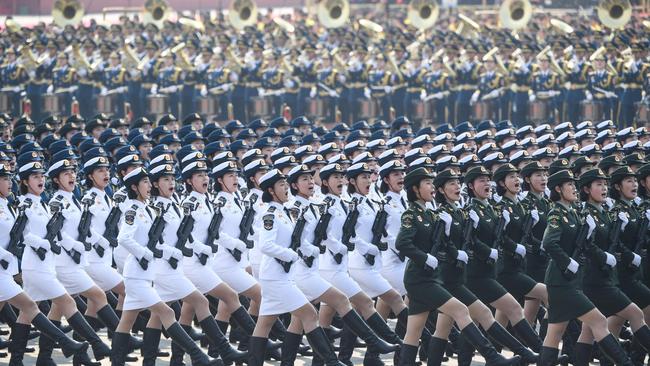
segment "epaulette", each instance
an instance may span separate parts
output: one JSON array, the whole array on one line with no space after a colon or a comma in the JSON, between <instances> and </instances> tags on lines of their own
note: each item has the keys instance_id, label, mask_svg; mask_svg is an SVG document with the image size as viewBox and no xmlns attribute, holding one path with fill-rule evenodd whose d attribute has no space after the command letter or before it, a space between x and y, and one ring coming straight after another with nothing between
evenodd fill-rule
<instances>
[{"instance_id":1,"label":"epaulette","mask_svg":"<svg viewBox=\"0 0 650 366\"><path fill-rule=\"evenodd\" d=\"M274 206L269 206L267 210L267 212L272 213L276 210L276 207Z\"/></svg>"},{"instance_id":2,"label":"epaulette","mask_svg":"<svg viewBox=\"0 0 650 366\"><path fill-rule=\"evenodd\" d=\"M33 202L31 198L25 198L20 204L20 205L24 205L24 207L29 208L32 206Z\"/></svg>"},{"instance_id":3,"label":"epaulette","mask_svg":"<svg viewBox=\"0 0 650 366\"><path fill-rule=\"evenodd\" d=\"M252 203L250 204L255 204L257 200L258 196L257 194L253 193L252 193L249 200Z\"/></svg>"},{"instance_id":4,"label":"epaulette","mask_svg":"<svg viewBox=\"0 0 650 366\"><path fill-rule=\"evenodd\" d=\"M389 201L391 201L393 197L391 196L389 196L385 198L385 203L387 204L391 202Z\"/></svg>"}]
</instances>

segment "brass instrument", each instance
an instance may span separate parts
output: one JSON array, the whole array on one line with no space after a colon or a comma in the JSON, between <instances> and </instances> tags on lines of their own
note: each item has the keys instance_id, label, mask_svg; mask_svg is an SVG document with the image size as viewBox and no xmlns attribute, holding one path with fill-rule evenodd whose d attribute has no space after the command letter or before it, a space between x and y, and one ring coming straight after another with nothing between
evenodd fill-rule
<instances>
[{"instance_id":1,"label":"brass instrument","mask_svg":"<svg viewBox=\"0 0 650 366\"><path fill-rule=\"evenodd\" d=\"M228 16L229 21L231 25L237 29L243 29L248 26L256 25L258 10L256 4L253 0L234 0L231 4L229 9Z\"/></svg>"},{"instance_id":2,"label":"brass instrument","mask_svg":"<svg viewBox=\"0 0 650 366\"><path fill-rule=\"evenodd\" d=\"M84 9L79 0L56 0L54 3L51 14L55 23L62 27L69 25L75 26L80 23L84 15Z\"/></svg>"},{"instance_id":3,"label":"brass instrument","mask_svg":"<svg viewBox=\"0 0 650 366\"><path fill-rule=\"evenodd\" d=\"M348 22L350 11L350 7L347 0L323 0L318 4L317 13L319 22L328 28L337 28L344 25Z\"/></svg>"},{"instance_id":4,"label":"brass instrument","mask_svg":"<svg viewBox=\"0 0 650 366\"><path fill-rule=\"evenodd\" d=\"M631 18L632 12L632 7L629 0L602 0L596 8L598 17L602 24L611 29L622 29L628 23Z\"/></svg>"},{"instance_id":5,"label":"brass instrument","mask_svg":"<svg viewBox=\"0 0 650 366\"><path fill-rule=\"evenodd\" d=\"M380 25L368 19L360 19L359 21L359 25L374 32L375 33L379 34L383 33L383 27Z\"/></svg>"},{"instance_id":6,"label":"brass instrument","mask_svg":"<svg viewBox=\"0 0 650 366\"><path fill-rule=\"evenodd\" d=\"M122 47L123 60L125 68L126 67L136 67L140 64L141 60L138 57L133 49L126 43L124 43Z\"/></svg>"},{"instance_id":7,"label":"brass instrument","mask_svg":"<svg viewBox=\"0 0 650 366\"><path fill-rule=\"evenodd\" d=\"M561 32L565 34L569 34L574 32L574 29L568 24L558 19L554 18L550 20L551 27L552 26L557 29Z\"/></svg>"},{"instance_id":8,"label":"brass instrument","mask_svg":"<svg viewBox=\"0 0 650 366\"><path fill-rule=\"evenodd\" d=\"M11 33L18 33L20 30L20 25L13 19L9 18L7 19L6 19L4 24L6 30Z\"/></svg>"},{"instance_id":9,"label":"brass instrument","mask_svg":"<svg viewBox=\"0 0 650 366\"><path fill-rule=\"evenodd\" d=\"M276 25L285 31L285 32L290 34L295 32L295 27L290 23L280 17L277 17L273 19L273 20Z\"/></svg>"},{"instance_id":10,"label":"brass instrument","mask_svg":"<svg viewBox=\"0 0 650 366\"><path fill-rule=\"evenodd\" d=\"M23 64L27 70L31 70L36 69L43 62L37 58L33 52L32 47L33 43L33 39L27 39L24 45L18 46L18 51L23 59Z\"/></svg>"},{"instance_id":11,"label":"brass instrument","mask_svg":"<svg viewBox=\"0 0 650 366\"><path fill-rule=\"evenodd\" d=\"M89 72L93 70L87 58L81 51L80 47L78 43L75 43L72 48L73 53L73 57L76 63L80 64L82 68L86 68Z\"/></svg>"},{"instance_id":12,"label":"brass instrument","mask_svg":"<svg viewBox=\"0 0 650 366\"><path fill-rule=\"evenodd\" d=\"M606 54L606 48L602 46L600 47L590 55L589 60L590 61L592 62L597 58Z\"/></svg>"},{"instance_id":13,"label":"brass instrument","mask_svg":"<svg viewBox=\"0 0 650 366\"><path fill-rule=\"evenodd\" d=\"M421 31L432 27L436 22L439 15L439 8L435 0L413 0L408 4L407 18L412 25Z\"/></svg>"},{"instance_id":14,"label":"brass instrument","mask_svg":"<svg viewBox=\"0 0 650 366\"><path fill-rule=\"evenodd\" d=\"M455 30L456 34L460 35L464 35L473 37L479 33L481 29L478 23L463 14L459 14L458 16L461 21L460 26Z\"/></svg>"},{"instance_id":15,"label":"brass instrument","mask_svg":"<svg viewBox=\"0 0 650 366\"><path fill-rule=\"evenodd\" d=\"M165 0L147 0L145 3L143 19L145 24L155 24L158 28L162 28L164 22L169 16L171 12L171 8L170 7Z\"/></svg>"},{"instance_id":16,"label":"brass instrument","mask_svg":"<svg viewBox=\"0 0 650 366\"><path fill-rule=\"evenodd\" d=\"M204 32L205 28L204 24L200 21L195 19L184 17L178 19L178 23L198 31Z\"/></svg>"},{"instance_id":17,"label":"brass instrument","mask_svg":"<svg viewBox=\"0 0 650 366\"><path fill-rule=\"evenodd\" d=\"M401 78L403 77L401 70L394 57L394 51L391 51L388 55L388 57L389 65L393 68L393 72Z\"/></svg>"},{"instance_id":18,"label":"brass instrument","mask_svg":"<svg viewBox=\"0 0 650 366\"><path fill-rule=\"evenodd\" d=\"M530 20L533 12L532 6L528 0L505 0L499 8L499 20L502 26L511 29L515 30L524 28Z\"/></svg>"}]
</instances>

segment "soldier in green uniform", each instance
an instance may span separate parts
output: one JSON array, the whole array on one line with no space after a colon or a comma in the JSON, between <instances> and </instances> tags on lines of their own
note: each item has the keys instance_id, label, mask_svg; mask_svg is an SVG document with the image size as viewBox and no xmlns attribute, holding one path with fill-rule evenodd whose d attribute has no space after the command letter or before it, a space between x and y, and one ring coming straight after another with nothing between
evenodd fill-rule
<instances>
[{"instance_id":1,"label":"soldier in green uniform","mask_svg":"<svg viewBox=\"0 0 650 366\"><path fill-rule=\"evenodd\" d=\"M418 168L408 173L404 182L410 206L402 215L400 228L396 241L396 248L409 259L404 276L404 282L410 302L406 336L400 352L399 365L414 365L420 337L430 311L440 311L439 318L447 318L446 323L455 322L461 330L461 334L478 349L485 358L487 365L516 365L519 361L518 355L509 360L498 354L492 345L482 334L470 318L468 308L443 288L436 254L444 223L437 218L434 212L426 208L426 204L433 201L434 192L433 177L425 168ZM433 336L429 345L429 365L440 365L447 343L447 334L443 338ZM441 174L452 175L447 171ZM437 332L441 330L438 326Z\"/></svg>"},{"instance_id":2,"label":"soldier in green uniform","mask_svg":"<svg viewBox=\"0 0 650 366\"><path fill-rule=\"evenodd\" d=\"M584 238L579 238L578 233L583 224L583 220L573 207L577 199L577 194L574 175L570 171L562 169L549 177L548 186L551 192L550 198L554 203L548 217L548 224L543 237L542 245L551 258L545 279L549 299L548 316L549 325L538 365L543 366L555 365L559 351L558 346L564 332L570 320L577 318L589 327L602 352L619 365L632 365L630 359L614 337L609 333L605 316L597 310L593 304L581 290L582 271L575 252L577 246L576 242Z\"/></svg>"},{"instance_id":3,"label":"soldier in green uniform","mask_svg":"<svg viewBox=\"0 0 650 366\"><path fill-rule=\"evenodd\" d=\"M611 322L620 319L629 321L636 338L646 349L650 340L650 330L645 323L643 312L620 289L616 271L617 260L613 254L609 252L613 238L620 232L620 225L617 225L603 205L607 196L609 179L601 169L595 168L584 172L579 178L580 197L585 205L582 213L594 228L590 243L584 248L585 260L585 274L583 282L584 293L605 316L609 318ZM574 365L587 365L591 360L591 352L594 338L589 327L583 325L581 334L574 349Z\"/></svg>"}]
</instances>

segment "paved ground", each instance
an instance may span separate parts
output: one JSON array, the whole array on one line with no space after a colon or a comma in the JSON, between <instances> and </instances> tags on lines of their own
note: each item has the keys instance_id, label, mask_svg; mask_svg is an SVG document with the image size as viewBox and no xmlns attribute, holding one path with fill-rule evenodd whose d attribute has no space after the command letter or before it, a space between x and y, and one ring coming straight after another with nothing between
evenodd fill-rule
<instances>
[{"instance_id":1,"label":"paved ground","mask_svg":"<svg viewBox=\"0 0 650 366\"><path fill-rule=\"evenodd\" d=\"M36 358L38 350L38 344L37 339L30 341L29 345L35 348L37 352L26 354L24 360L24 365L29 366L36 364ZM72 359L65 359L59 349L54 351L54 358L57 365L64 366L72 365ZM364 349L356 349L353 358L354 365L363 365ZM296 366L311 365L311 357L298 357L295 364ZM165 351L170 352L170 341L162 337L160 347ZM387 355L382 358L386 366L392 366L393 362L392 355ZM473 365L485 365L483 358L477 355L474 359ZM157 359L157 365L165 366L169 364L169 358ZM105 330L101 330L100 335L110 346L110 340L108 340ZM443 364L447 365L457 365L456 358L452 358L447 362ZM0 365L8 364L8 357L6 358L0 358ZM106 359L101 362L102 366L110 366L110 361ZM280 365L279 361L267 362L268 365ZM136 366L141 364L141 357L139 361L128 365ZM191 365L189 358L186 355L185 363L189 366ZM505 352L504 355L511 355L511 352ZM7 330L6 326L0 329ZM9 336L1 336L6 339ZM133 354L139 356L139 352Z\"/></svg>"}]
</instances>

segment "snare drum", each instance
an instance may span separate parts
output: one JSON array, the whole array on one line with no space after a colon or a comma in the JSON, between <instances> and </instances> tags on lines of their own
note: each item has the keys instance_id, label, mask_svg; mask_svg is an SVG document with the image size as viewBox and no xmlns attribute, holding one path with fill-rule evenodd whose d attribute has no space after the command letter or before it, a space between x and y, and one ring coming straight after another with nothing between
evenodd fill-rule
<instances>
[{"instance_id":1,"label":"snare drum","mask_svg":"<svg viewBox=\"0 0 650 366\"><path fill-rule=\"evenodd\" d=\"M310 99L308 103L308 109L307 111L309 116L312 117L317 118L326 117L325 102L323 99L317 98L319 99Z\"/></svg>"},{"instance_id":2,"label":"snare drum","mask_svg":"<svg viewBox=\"0 0 650 366\"><path fill-rule=\"evenodd\" d=\"M641 124L646 124L650 123L650 104L648 103L642 102L638 102L634 104L637 111L636 123Z\"/></svg>"},{"instance_id":3,"label":"snare drum","mask_svg":"<svg viewBox=\"0 0 650 366\"><path fill-rule=\"evenodd\" d=\"M117 100L116 95L112 95L101 95L97 96L97 109L98 113L113 114L115 111Z\"/></svg>"},{"instance_id":4,"label":"snare drum","mask_svg":"<svg viewBox=\"0 0 650 366\"><path fill-rule=\"evenodd\" d=\"M412 100L412 118L420 120L427 118L426 111L427 110L425 101L419 100Z\"/></svg>"},{"instance_id":5,"label":"snare drum","mask_svg":"<svg viewBox=\"0 0 650 366\"><path fill-rule=\"evenodd\" d=\"M489 119L493 118L493 105L491 101L477 101L472 107L472 118L477 121Z\"/></svg>"},{"instance_id":6,"label":"snare drum","mask_svg":"<svg viewBox=\"0 0 650 366\"><path fill-rule=\"evenodd\" d=\"M532 121L546 121L549 116L549 102L545 100L536 100L529 103L529 119Z\"/></svg>"},{"instance_id":7,"label":"snare drum","mask_svg":"<svg viewBox=\"0 0 650 366\"><path fill-rule=\"evenodd\" d=\"M0 92L0 112L7 113L11 113L13 108L12 107L12 100L11 96L9 92Z\"/></svg>"},{"instance_id":8,"label":"snare drum","mask_svg":"<svg viewBox=\"0 0 650 366\"><path fill-rule=\"evenodd\" d=\"M582 120L592 120L599 121L602 119L603 111L603 106L599 103L595 101L591 101L585 100L580 103L581 112L581 116Z\"/></svg>"},{"instance_id":9,"label":"snare drum","mask_svg":"<svg viewBox=\"0 0 650 366\"><path fill-rule=\"evenodd\" d=\"M147 110L149 114L160 115L167 114L169 109L169 98L167 95L156 94L152 95L148 95L146 98Z\"/></svg>"},{"instance_id":10,"label":"snare drum","mask_svg":"<svg viewBox=\"0 0 650 366\"><path fill-rule=\"evenodd\" d=\"M364 99L359 99L359 104L361 113L360 114L360 118L364 119L368 119L372 118L377 117L380 112L379 106L379 102L374 99Z\"/></svg>"},{"instance_id":11,"label":"snare drum","mask_svg":"<svg viewBox=\"0 0 650 366\"><path fill-rule=\"evenodd\" d=\"M208 96L206 97L202 97L198 98L198 110L199 114L206 116L210 116L217 115L219 110L218 105L219 107L219 102L217 98Z\"/></svg>"},{"instance_id":12,"label":"snare drum","mask_svg":"<svg viewBox=\"0 0 650 366\"><path fill-rule=\"evenodd\" d=\"M249 105L249 109L251 116L262 117L270 116L272 111L271 100L267 97L263 97L258 96L254 97L251 97L251 102Z\"/></svg>"},{"instance_id":13,"label":"snare drum","mask_svg":"<svg viewBox=\"0 0 650 366\"><path fill-rule=\"evenodd\" d=\"M50 114L61 114L63 111L63 96L59 94L43 94L43 103L44 111Z\"/></svg>"}]
</instances>

